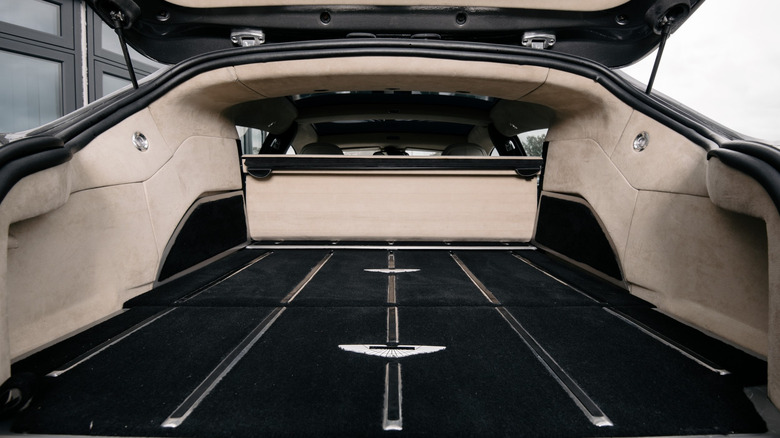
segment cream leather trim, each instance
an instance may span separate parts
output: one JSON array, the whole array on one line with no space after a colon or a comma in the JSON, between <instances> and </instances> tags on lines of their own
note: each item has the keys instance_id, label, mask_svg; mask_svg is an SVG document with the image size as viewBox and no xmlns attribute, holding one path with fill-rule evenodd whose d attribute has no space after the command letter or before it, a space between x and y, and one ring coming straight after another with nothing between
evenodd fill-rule
<instances>
[{"instance_id":1,"label":"cream leather trim","mask_svg":"<svg viewBox=\"0 0 780 438\"><path fill-rule=\"evenodd\" d=\"M528 181L516 177L513 172L502 171L493 173L461 174L429 174L425 172L383 172L379 174L344 172L295 172L275 173L265 180L247 178L247 209L251 237L258 240L288 239L333 240L469 240L528 241L531 236L536 209L536 179Z\"/></svg>"}]
</instances>

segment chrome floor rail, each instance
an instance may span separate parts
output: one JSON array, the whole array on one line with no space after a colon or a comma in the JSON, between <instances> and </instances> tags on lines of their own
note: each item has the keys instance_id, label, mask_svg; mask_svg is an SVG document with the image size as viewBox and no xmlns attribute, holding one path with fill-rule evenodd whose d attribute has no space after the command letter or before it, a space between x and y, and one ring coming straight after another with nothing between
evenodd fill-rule
<instances>
[{"instance_id":1,"label":"chrome floor rail","mask_svg":"<svg viewBox=\"0 0 780 438\"><path fill-rule=\"evenodd\" d=\"M457 255L450 253L453 259L472 282L491 303L497 306L496 310L517 334L536 357L582 411L592 424L600 427L613 426L611 421L598 406L539 343L500 302L492 293L473 273Z\"/></svg>"},{"instance_id":2,"label":"chrome floor rail","mask_svg":"<svg viewBox=\"0 0 780 438\"><path fill-rule=\"evenodd\" d=\"M600 427L613 426L613 423L599 407L539 343L517 320L505 307L497 307L496 310L518 335L544 366L586 416L593 425Z\"/></svg>"},{"instance_id":3,"label":"chrome floor rail","mask_svg":"<svg viewBox=\"0 0 780 438\"><path fill-rule=\"evenodd\" d=\"M632 317L616 309L604 307L604 310L617 318L634 327L651 337L673 349L711 371L723 375L727 375L731 373L714 362L702 356L685 346L667 337Z\"/></svg>"},{"instance_id":4,"label":"chrome floor rail","mask_svg":"<svg viewBox=\"0 0 780 438\"><path fill-rule=\"evenodd\" d=\"M261 255L242 266L200 287L194 291L180 298L173 303L176 304L181 304L199 295L208 289L216 285L221 283L247 269L267 257L274 253L272 250Z\"/></svg>"},{"instance_id":5,"label":"chrome floor rail","mask_svg":"<svg viewBox=\"0 0 780 438\"><path fill-rule=\"evenodd\" d=\"M47 374L48 377L58 377L96 356L110 347L118 343L131 335L156 321L161 318L172 312L176 308L170 308L151 316L116 336L104 342L62 366L62 367Z\"/></svg>"},{"instance_id":6,"label":"chrome floor rail","mask_svg":"<svg viewBox=\"0 0 780 438\"><path fill-rule=\"evenodd\" d=\"M162 424L161 426L165 428L175 428L181 425L197 407L233 368L248 352L255 344L267 331L286 309L283 307L276 308L265 318L228 354L196 388L173 412Z\"/></svg>"},{"instance_id":7,"label":"chrome floor rail","mask_svg":"<svg viewBox=\"0 0 780 438\"><path fill-rule=\"evenodd\" d=\"M286 309L286 307L276 307L229 353L222 360L198 386L176 409L161 425L165 428L175 428L181 425L205 398L246 354L277 320ZM285 305L293 301L321 269L330 259L334 253L329 252L279 303Z\"/></svg>"},{"instance_id":8,"label":"chrome floor rail","mask_svg":"<svg viewBox=\"0 0 780 438\"><path fill-rule=\"evenodd\" d=\"M389 362L386 364L385 381L385 385L382 428L387 431L399 431L403 429L402 408L402 381L401 364L397 362Z\"/></svg>"},{"instance_id":9,"label":"chrome floor rail","mask_svg":"<svg viewBox=\"0 0 780 438\"><path fill-rule=\"evenodd\" d=\"M280 304L286 304L294 300L306 286L330 259L333 255L333 252L331 251L317 264L313 267L307 275L281 300Z\"/></svg>"},{"instance_id":10,"label":"chrome floor rail","mask_svg":"<svg viewBox=\"0 0 780 438\"><path fill-rule=\"evenodd\" d=\"M492 293L473 273L457 255L453 253L450 253L451 257L458 265L461 269L468 277L472 282L480 291L490 303L496 305L500 305L500 302Z\"/></svg>"},{"instance_id":11,"label":"chrome floor rail","mask_svg":"<svg viewBox=\"0 0 780 438\"><path fill-rule=\"evenodd\" d=\"M592 300L597 303L606 304L606 302L599 298L595 297L588 293L570 284L550 273L544 269L527 259L523 257L513 253L512 256L521 261L545 275L551 278L561 284L565 286L587 298Z\"/></svg>"}]
</instances>

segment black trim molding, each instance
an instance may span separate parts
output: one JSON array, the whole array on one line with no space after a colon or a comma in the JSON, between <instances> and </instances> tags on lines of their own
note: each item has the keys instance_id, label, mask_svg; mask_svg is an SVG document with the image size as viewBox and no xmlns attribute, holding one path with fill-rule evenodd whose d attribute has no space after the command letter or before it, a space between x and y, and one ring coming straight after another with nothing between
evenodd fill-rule
<instances>
[{"instance_id":1,"label":"black trim molding","mask_svg":"<svg viewBox=\"0 0 780 438\"><path fill-rule=\"evenodd\" d=\"M543 248L547 249L581 264L586 265L596 270L619 282L625 281L615 252L607 234L590 205L582 198L546 193L541 196L533 242Z\"/></svg>"},{"instance_id":2,"label":"black trim molding","mask_svg":"<svg viewBox=\"0 0 780 438\"><path fill-rule=\"evenodd\" d=\"M158 282L164 281L209 259L238 246L245 245L249 240L242 192L238 192L200 199L193 204L185 215L168 243L158 277Z\"/></svg>"},{"instance_id":3,"label":"black trim molding","mask_svg":"<svg viewBox=\"0 0 780 438\"><path fill-rule=\"evenodd\" d=\"M510 159L494 157L482 158L448 158L410 157L394 158L372 157L324 157L290 156L271 156L265 155L260 157L244 157L245 165L249 174L258 179L269 177L274 170L347 170L351 171L370 170L414 170L418 171L435 170L512 170L525 179L529 175L534 176L541 171L542 161L537 158L516 158Z\"/></svg>"}]
</instances>

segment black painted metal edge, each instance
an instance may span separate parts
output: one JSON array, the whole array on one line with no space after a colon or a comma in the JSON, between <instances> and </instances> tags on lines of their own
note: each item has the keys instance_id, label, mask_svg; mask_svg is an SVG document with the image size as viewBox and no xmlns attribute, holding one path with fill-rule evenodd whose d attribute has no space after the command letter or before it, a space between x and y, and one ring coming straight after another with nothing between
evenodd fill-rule
<instances>
[{"instance_id":1,"label":"black painted metal edge","mask_svg":"<svg viewBox=\"0 0 780 438\"><path fill-rule=\"evenodd\" d=\"M535 159L453 158L406 157L395 158L373 157L337 157L275 156L264 155L255 157L245 157L244 161L249 174L260 179L267 178L273 171L286 170L348 170L353 171L366 170L505 170L537 173L541 171L541 160Z\"/></svg>"}]
</instances>

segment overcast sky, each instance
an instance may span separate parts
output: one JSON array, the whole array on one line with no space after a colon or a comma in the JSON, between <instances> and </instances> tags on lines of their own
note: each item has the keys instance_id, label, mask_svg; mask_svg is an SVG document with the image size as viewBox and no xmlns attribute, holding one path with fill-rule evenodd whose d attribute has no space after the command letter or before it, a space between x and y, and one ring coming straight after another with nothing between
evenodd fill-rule
<instances>
[{"instance_id":1,"label":"overcast sky","mask_svg":"<svg viewBox=\"0 0 780 438\"><path fill-rule=\"evenodd\" d=\"M780 144L780 40L780 33L775 26L780 13L780 0L706 0L690 19L668 40L654 88L724 125L744 134ZM627 73L646 84L649 78L655 56L655 52L642 61L625 69Z\"/></svg>"}]
</instances>

